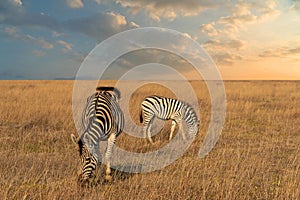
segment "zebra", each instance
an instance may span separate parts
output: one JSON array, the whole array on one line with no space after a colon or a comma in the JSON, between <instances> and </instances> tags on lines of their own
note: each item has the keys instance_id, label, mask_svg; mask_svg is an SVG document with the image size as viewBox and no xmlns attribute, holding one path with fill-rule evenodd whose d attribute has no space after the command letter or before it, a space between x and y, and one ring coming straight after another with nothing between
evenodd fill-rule
<instances>
[{"instance_id":1,"label":"zebra","mask_svg":"<svg viewBox=\"0 0 300 200\"><path fill-rule=\"evenodd\" d=\"M111 170L110 166L112 150L116 139L120 134L124 127L124 116L122 111L118 103L121 94L119 90L113 87L98 87L95 94L92 95L87 98L87 102L82 114L82 118L83 134L78 138L73 134L71 134L71 138L74 143L79 147L79 153L82 163L80 180L85 181L89 180L94 175L92 175L95 170L102 160L100 150L100 141L107 141L107 147L105 155L105 158L107 162L105 179L110 182L111 178Z\"/></svg>"},{"instance_id":2,"label":"zebra","mask_svg":"<svg viewBox=\"0 0 300 200\"><path fill-rule=\"evenodd\" d=\"M196 136L199 127L200 121L198 119L196 114L192 107L187 103L183 101L178 100L159 96L147 96L141 104L140 117L140 122L143 123L143 128L144 136L148 138L149 142L153 144L153 139L152 141L150 130L155 116L160 119L167 120L171 119L172 121L171 131L169 136L169 140L171 140L177 124L184 140L186 139L185 134L182 129L182 120L185 121L188 128L189 135ZM144 115L144 121L143 118L143 113Z\"/></svg>"}]
</instances>

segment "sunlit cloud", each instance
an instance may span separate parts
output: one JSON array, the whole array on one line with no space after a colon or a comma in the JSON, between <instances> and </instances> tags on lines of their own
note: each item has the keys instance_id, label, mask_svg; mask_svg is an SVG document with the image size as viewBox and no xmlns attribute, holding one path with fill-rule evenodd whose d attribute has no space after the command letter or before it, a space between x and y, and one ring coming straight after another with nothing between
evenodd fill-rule
<instances>
[{"instance_id":1,"label":"sunlit cloud","mask_svg":"<svg viewBox=\"0 0 300 200\"><path fill-rule=\"evenodd\" d=\"M65 0L66 3L70 8L75 9L82 8L84 7L84 3L83 0ZM103 2L103 0L90 0L93 1L98 4L104 3Z\"/></svg>"},{"instance_id":2,"label":"sunlit cloud","mask_svg":"<svg viewBox=\"0 0 300 200\"><path fill-rule=\"evenodd\" d=\"M224 65L231 65L235 62L239 60L242 60L243 58L243 56L236 53L229 52L223 51L225 52L219 52L212 55L213 59L217 64Z\"/></svg>"},{"instance_id":3,"label":"sunlit cloud","mask_svg":"<svg viewBox=\"0 0 300 200\"><path fill-rule=\"evenodd\" d=\"M84 5L82 1L83 0L66 0L67 5L71 8L82 8Z\"/></svg>"},{"instance_id":4,"label":"sunlit cloud","mask_svg":"<svg viewBox=\"0 0 300 200\"><path fill-rule=\"evenodd\" d=\"M223 16L219 18L219 20L205 24L200 25L200 30L205 33L211 37L219 36L232 38L236 38L240 31L247 29L249 25L263 22L267 20L273 19L281 13L276 7L275 1L270 0L268 1L252 1L248 2L242 1L238 2L231 10L231 14L227 16Z\"/></svg>"},{"instance_id":5,"label":"sunlit cloud","mask_svg":"<svg viewBox=\"0 0 300 200\"><path fill-rule=\"evenodd\" d=\"M283 47L282 47L275 49L269 49L262 52L259 56L264 58L265 57L273 57L282 58L291 57L295 58L297 56L299 59L300 57L300 46L299 46L295 48Z\"/></svg>"},{"instance_id":6,"label":"sunlit cloud","mask_svg":"<svg viewBox=\"0 0 300 200\"><path fill-rule=\"evenodd\" d=\"M65 23L68 28L72 30L77 32L82 33L95 39L99 41L100 41L118 32L138 27L138 25L133 22L127 22L126 18L123 16L119 14L111 12L107 12L109 13L99 13L89 17L78 19L70 20Z\"/></svg>"},{"instance_id":7,"label":"sunlit cloud","mask_svg":"<svg viewBox=\"0 0 300 200\"><path fill-rule=\"evenodd\" d=\"M223 41L216 39L211 39L202 44L202 46L205 50L209 52L213 59L217 64L226 65L230 65L234 63L234 61L243 59L243 57L239 52L239 50L243 49L245 46L245 41L237 40L233 40L235 39Z\"/></svg>"},{"instance_id":8,"label":"sunlit cloud","mask_svg":"<svg viewBox=\"0 0 300 200\"><path fill-rule=\"evenodd\" d=\"M209 37L217 36L218 34L218 32L214 26L215 26L215 23L213 22L211 23L203 24L200 26L200 30L202 33L206 33Z\"/></svg>"},{"instance_id":9,"label":"sunlit cloud","mask_svg":"<svg viewBox=\"0 0 300 200\"><path fill-rule=\"evenodd\" d=\"M245 56L241 56L240 50L248 48L252 45L247 43L241 35L241 33L248 30L254 25L264 23L269 20L270 21L274 19L279 16L281 12L277 7L276 1L271 0L265 1L251 0L249 1L240 1L235 4L231 10L230 8L230 14L226 16L221 16L218 20L207 23L200 26L200 31L206 34L210 39L206 42L204 42L203 47L207 50L217 63L224 65L230 65L237 61L245 58Z\"/></svg>"},{"instance_id":10,"label":"sunlit cloud","mask_svg":"<svg viewBox=\"0 0 300 200\"><path fill-rule=\"evenodd\" d=\"M71 51L73 47L73 45L65 41L61 40L58 40L55 42L63 47L63 52L65 53Z\"/></svg>"},{"instance_id":11,"label":"sunlit cloud","mask_svg":"<svg viewBox=\"0 0 300 200\"><path fill-rule=\"evenodd\" d=\"M208 40L207 42L203 43L203 46L207 49L211 48L215 50L220 50L224 51L230 49L240 50L240 49L244 47L245 43L245 42L240 40L236 40L232 39L233 40L229 40L222 42L219 40Z\"/></svg>"},{"instance_id":12,"label":"sunlit cloud","mask_svg":"<svg viewBox=\"0 0 300 200\"><path fill-rule=\"evenodd\" d=\"M11 2L16 3L14 4L22 6L23 2L22 4L22 0L11 0Z\"/></svg>"},{"instance_id":13,"label":"sunlit cloud","mask_svg":"<svg viewBox=\"0 0 300 200\"><path fill-rule=\"evenodd\" d=\"M179 0L168 1L152 0L115 0L115 2L128 9L129 9L130 13L134 15L141 12L146 12L149 16L151 18L156 21L160 21L162 17L168 20L173 20L181 16L194 16L205 10L214 8L222 6L226 4L226 0L215 0L211 1L197 0L189 0L185 1Z\"/></svg>"}]
</instances>

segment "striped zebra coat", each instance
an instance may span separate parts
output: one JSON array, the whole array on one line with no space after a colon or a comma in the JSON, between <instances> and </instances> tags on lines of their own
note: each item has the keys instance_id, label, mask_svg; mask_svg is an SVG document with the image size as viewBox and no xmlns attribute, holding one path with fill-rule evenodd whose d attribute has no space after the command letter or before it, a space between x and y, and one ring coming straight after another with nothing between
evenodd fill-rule
<instances>
[{"instance_id":1,"label":"striped zebra coat","mask_svg":"<svg viewBox=\"0 0 300 200\"><path fill-rule=\"evenodd\" d=\"M78 145L82 164L81 171L81 175L80 180L85 181L91 178L93 173L97 166L101 163L102 159L99 145L100 141L108 141L105 157L107 163L105 180L111 180L111 174L110 163L112 151L116 139L122 131L124 127L124 118L123 113L118 103L120 96L120 92L116 88L110 87L99 87L97 92L91 96L87 98L87 102L84 110L82 116L82 124L84 131L82 135L78 138L72 134L71 136L74 143Z\"/></svg>"},{"instance_id":2,"label":"striped zebra coat","mask_svg":"<svg viewBox=\"0 0 300 200\"><path fill-rule=\"evenodd\" d=\"M172 120L172 124L171 131L169 136L169 140L171 140L177 124L182 135L183 139L186 139L185 133L182 129L182 121L186 121L185 122L188 128L188 135L193 136L197 134L199 126L200 121L199 121L195 112L191 106L185 102L179 100L168 98L157 96L149 96L144 99L141 105L140 120L141 124L143 121L143 127L144 137L147 137L150 142L153 143L151 136L150 130L154 119L156 117L163 120Z\"/></svg>"}]
</instances>

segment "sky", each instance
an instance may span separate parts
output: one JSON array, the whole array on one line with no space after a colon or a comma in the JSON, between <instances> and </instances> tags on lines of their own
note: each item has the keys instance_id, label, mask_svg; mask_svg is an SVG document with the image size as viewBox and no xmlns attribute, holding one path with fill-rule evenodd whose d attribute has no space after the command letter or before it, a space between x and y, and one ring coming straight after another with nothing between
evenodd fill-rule
<instances>
[{"instance_id":1,"label":"sky","mask_svg":"<svg viewBox=\"0 0 300 200\"><path fill-rule=\"evenodd\" d=\"M223 79L228 80L300 80L300 0L212 0L208 1L202 0L67 0L38 1L29 0L0 0L0 79L70 79L74 78L81 64L87 55L101 42L117 33L131 29L147 27L159 27L171 29L178 31L197 42L212 58L219 70ZM127 64L134 65L148 63L151 55L150 51L142 54L137 52L115 61L118 66L109 70L107 77ZM165 63L171 65L180 60L168 59L173 61Z\"/></svg>"}]
</instances>

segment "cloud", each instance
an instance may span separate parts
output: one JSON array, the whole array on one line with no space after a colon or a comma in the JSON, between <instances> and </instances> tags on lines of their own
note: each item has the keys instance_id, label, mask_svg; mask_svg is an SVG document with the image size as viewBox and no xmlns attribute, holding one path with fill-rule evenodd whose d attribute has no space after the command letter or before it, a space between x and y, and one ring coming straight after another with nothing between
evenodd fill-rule
<instances>
[{"instance_id":1,"label":"cloud","mask_svg":"<svg viewBox=\"0 0 300 200\"><path fill-rule=\"evenodd\" d=\"M157 49L140 49L142 50L133 51L123 55L114 61L105 72L103 76L109 79L116 79L127 73L129 70L134 68L134 67L146 64L149 64L149 66L159 64L165 65L176 70L183 75L188 79L194 79L197 74L195 74L195 70L193 66L181 57L175 54L165 51ZM144 76L138 76L133 78L144 79L151 77L152 79L154 74L158 79L163 77L167 79L173 76L162 71L151 70L151 68L147 71L143 71Z\"/></svg>"},{"instance_id":2,"label":"cloud","mask_svg":"<svg viewBox=\"0 0 300 200\"><path fill-rule=\"evenodd\" d=\"M37 38L28 34L24 35L20 35L21 39L24 39L22 40L27 41L41 46L42 48L47 49L51 49L55 46L54 45L41 38Z\"/></svg>"},{"instance_id":3,"label":"cloud","mask_svg":"<svg viewBox=\"0 0 300 200\"><path fill-rule=\"evenodd\" d=\"M98 3L96 4L101 4L102 2L102 0L94 0L94 2Z\"/></svg>"},{"instance_id":4,"label":"cloud","mask_svg":"<svg viewBox=\"0 0 300 200\"><path fill-rule=\"evenodd\" d=\"M46 15L42 14L30 13L14 0L4 0L0 2L0 23L7 25L13 26L24 27L33 27L46 28L51 30L53 37L58 37L64 35L64 31L75 31L86 35L99 41L100 41L118 32L138 27L136 23L128 21L123 15L114 12L100 13L95 14L88 17L68 20L69 21L59 21L56 19ZM42 46L46 47L46 43ZM30 40L34 40L33 38Z\"/></svg>"},{"instance_id":5,"label":"cloud","mask_svg":"<svg viewBox=\"0 0 300 200\"><path fill-rule=\"evenodd\" d=\"M244 59L243 58L242 56L231 52L229 52L223 51L225 52L221 52L215 53L211 55L213 59L216 64L227 65L232 65L235 61L240 60Z\"/></svg>"},{"instance_id":6,"label":"cloud","mask_svg":"<svg viewBox=\"0 0 300 200\"><path fill-rule=\"evenodd\" d=\"M125 18L125 17L120 14L117 14L113 12L112 12L105 13L109 16L111 16L113 24L113 25L115 28L119 26L123 26L127 24L127 22Z\"/></svg>"},{"instance_id":7,"label":"cloud","mask_svg":"<svg viewBox=\"0 0 300 200\"><path fill-rule=\"evenodd\" d=\"M130 26L136 28L141 27L139 25L134 22L130 22Z\"/></svg>"},{"instance_id":8,"label":"cloud","mask_svg":"<svg viewBox=\"0 0 300 200\"><path fill-rule=\"evenodd\" d=\"M222 41L218 40L209 40L204 43L203 42L203 46L207 49L218 50L225 51L223 50L228 50L232 49L239 50L244 47L245 43L244 41L235 39L231 39L233 40Z\"/></svg>"},{"instance_id":9,"label":"cloud","mask_svg":"<svg viewBox=\"0 0 300 200\"><path fill-rule=\"evenodd\" d=\"M200 31L204 33L208 33L206 34L210 37L219 35L218 34L218 32L214 26L215 24L213 21L212 23L202 24L200 27Z\"/></svg>"},{"instance_id":10,"label":"cloud","mask_svg":"<svg viewBox=\"0 0 300 200\"><path fill-rule=\"evenodd\" d=\"M290 49L287 51L291 54L300 54L300 47L296 48Z\"/></svg>"},{"instance_id":11,"label":"cloud","mask_svg":"<svg viewBox=\"0 0 300 200\"><path fill-rule=\"evenodd\" d=\"M70 30L74 35L74 32L80 33L98 41L99 42L116 33L133 28L138 27L136 23L127 20L124 16L114 12L102 13L98 13L89 17L73 19L66 21L59 21L46 15L30 13L19 4L12 2L14 0L5 0L0 2L0 23L4 25L2 31L0 28L0 32L13 39L36 45L44 49L52 49L55 47L61 47L61 51L64 53L68 53L72 62L81 63L85 56L84 53L73 51L73 44L61 39L57 39L58 37L65 36ZM53 37L48 40L28 34L23 33L22 29L26 27L27 28L35 27L49 29L52 36ZM31 52L36 56L44 56L43 51L36 50Z\"/></svg>"},{"instance_id":12,"label":"cloud","mask_svg":"<svg viewBox=\"0 0 300 200\"><path fill-rule=\"evenodd\" d=\"M245 3L238 3L232 10L232 11L231 15L223 17L221 17L217 23L228 27L233 28L237 30L240 28L243 28L245 24L248 24L253 23L257 20L257 16L250 12L250 5Z\"/></svg>"},{"instance_id":13,"label":"cloud","mask_svg":"<svg viewBox=\"0 0 300 200\"><path fill-rule=\"evenodd\" d=\"M223 37L236 38L240 31L245 30L252 24L265 22L265 21L273 19L277 17L280 13L279 9L277 9L277 3L273 0L261 1L255 0L250 1L239 1L231 10L230 15L221 17L216 21L200 25L200 31L207 34L210 37L221 36Z\"/></svg>"},{"instance_id":14,"label":"cloud","mask_svg":"<svg viewBox=\"0 0 300 200\"><path fill-rule=\"evenodd\" d=\"M244 58L239 54L239 50L243 49L245 45L245 42L240 40L229 40L223 41L215 39L216 40L209 40L201 45L210 55L217 64L226 65L231 65L233 64L235 60L241 60Z\"/></svg>"},{"instance_id":15,"label":"cloud","mask_svg":"<svg viewBox=\"0 0 300 200\"><path fill-rule=\"evenodd\" d=\"M192 39L192 36L191 35L187 33L183 33L184 36L188 38Z\"/></svg>"},{"instance_id":16,"label":"cloud","mask_svg":"<svg viewBox=\"0 0 300 200\"><path fill-rule=\"evenodd\" d=\"M33 50L32 52L35 56L40 57L42 57L46 55L46 52L38 50Z\"/></svg>"},{"instance_id":17,"label":"cloud","mask_svg":"<svg viewBox=\"0 0 300 200\"><path fill-rule=\"evenodd\" d=\"M4 32L11 36L16 37L17 33L17 28L15 27L6 27L4 30Z\"/></svg>"},{"instance_id":18,"label":"cloud","mask_svg":"<svg viewBox=\"0 0 300 200\"><path fill-rule=\"evenodd\" d=\"M66 4L71 8L75 8L76 9L81 8L85 7L84 6L83 0L65 0ZM93 0L95 3L100 4L104 1L101 0Z\"/></svg>"},{"instance_id":19,"label":"cloud","mask_svg":"<svg viewBox=\"0 0 300 200\"><path fill-rule=\"evenodd\" d=\"M13 27L7 27L4 29L4 33L5 33L11 37L15 39L21 40L29 43L37 45L45 49L51 49L55 46L54 45L41 38L38 38L28 34L23 34L18 32L17 28Z\"/></svg>"},{"instance_id":20,"label":"cloud","mask_svg":"<svg viewBox=\"0 0 300 200\"><path fill-rule=\"evenodd\" d=\"M294 56L300 57L300 46L295 48L289 48L285 46L274 49L270 49L266 50L259 54L259 57L263 58L270 57L284 58L289 57L296 57Z\"/></svg>"},{"instance_id":21,"label":"cloud","mask_svg":"<svg viewBox=\"0 0 300 200\"><path fill-rule=\"evenodd\" d=\"M60 32L54 31L52 31L52 36L54 37L58 37L66 35L65 34Z\"/></svg>"},{"instance_id":22,"label":"cloud","mask_svg":"<svg viewBox=\"0 0 300 200\"><path fill-rule=\"evenodd\" d=\"M173 20L179 16L193 16L197 15L204 10L219 7L224 5L228 2L225 0L214 0L210 1L200 0L188 0L184 1L180 0L163 0L165 1L157 0L115 0L115 2L119 4L123 7L128 8L130 12L134 15L141 12L146 12L153 20L160 21L162 17L169 20Z\"/></svg>"},{"instance_id":23,"label":"cloud","mask_svg":"<svg viewBox=\"0 0 300 200\"><path fill-rule=\"evenodd\" d=\"M242 60L243 58L244 57L240 55L240 50L244 49L246 44L246 42L241 40L235 39L220 40L218 39L210 39L202 44L202 46L209 54L217 64L226 65L231 65L237 60Z\"/></svg>"},{"instance_id":24,"label":"cloud","mask_svg":"<svg viewBox=\"0 0 300 200\"><path fill-rule=\"evenodd\" d=\"M22 0L11 0L11 2L16 4L17 5L22 6L23 2L22 4Z\"/></svg>"},{"instance_id":25,"label":"cloud","mask_svg":"<svg viewBox=\"0 0 300 200\"><path fill-rule=\"evenodd\" d=\"M68 28L72 30L89 36L99 41L100 41L116 33L126 30L134 28L138 27L137 26L136 24L132 22L128 23L125 17L119 14L111 12L107 12L109 13L98 13L92 16L84 18L78 19L70 20L65 23Z\"/></svg>"},{"instance_id":26,"label":"cloud","mask_svg":"<svg viewBox=\"0 0 300 200\"><path fill-rule=\"evenodd\" d=\"M63 50L61 50L65 53L71 51L73 47L73 45L65 41L61 40L58 40L55 42L63 47Z\"/></svg>"},{"instance_id":27,"label":"cloud","mask_svg":"<svg viewBox=\"0 0 300 200\"><path fill-rule=\"evenodd\" d=\"M84 5L82 1L83 0L66 0L67 5L71 8L82 8Z\"/></svg>"},{"instance_id":28,"label":"cloud","mask_svg":"<svg viewBox=\"0 0 300 200\"><path fill-rule=\"evenodd\" d=\"M1 0L0 5L0 23L5 24L16 26L30 26L45 27L56 31L60 30L60 25L58 21L46 15L33 13L30 13L25 10L22 5L22 1L12 0Z\"/></svg>"},{"instance_id":29,"label":"cloud","mask_svg":"<svg viewBox=\"0 0 300 200\"><path fill-rule=\"evenodd\" d=\"M258 2L254 8L258 10L261 14L258 17L259 22L262 22L274 19L280 15L281 13L281 11L277 8L278 6L276 1L272 0L268 0L266 1L258 1Z\"/></svg>"},{"instance_id":30,"label":"cloud","mask_svg":"<svg viewBox=\"0 0 300 200\"><path fill-rule=\"evenodd\" d=\"M296 11L300 10L300 0L292 0L292 7L291 5L290 10L292 10Z\"/></svg>"},{"instance_id":31,"label":"cloud","mask_svg":"<svg viewBox=\"0 0 300 200\"><path fill-rule=\"evenodd\" d=\"M241 54L240 50L245 49L245 46L249 44L241 39L241 32L249 29L252 24L262 23L275 18L280 14L280 12L275 1L271 0L264 1L254 0L243 1L241 0L236 3L232 8L229 15L219 17L216 21L209 22L200 26L200 31L208 36L209 40L203 43L203 47L207 50L217 63L228 65L234 63L234 60L240 60L245 58Z\"/></svg>"}]
</instances>

